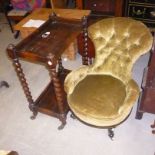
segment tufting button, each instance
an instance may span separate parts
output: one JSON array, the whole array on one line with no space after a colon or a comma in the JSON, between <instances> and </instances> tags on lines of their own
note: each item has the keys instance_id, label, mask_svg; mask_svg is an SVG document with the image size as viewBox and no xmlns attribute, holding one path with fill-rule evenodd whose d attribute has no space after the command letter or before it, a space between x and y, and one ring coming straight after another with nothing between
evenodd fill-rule
<instances>
[{"instance_id":1,"label":"tufting button","mask_svg":"<svg viewBox=\"0 0 155 155\"><path fill-rule=\"evenodd\" d=\"M127 33L124 33L124 35L125 37L129 37L129 33L125 32Z\"/></svg>"},{"instance_id":2,"label":"tufting button","mask_svg":"<svg viewBox=\"0 0 155 155\"><path fill-rule=\"evenodd\" d=\"M135 45L138 45L136 46L140 45L140 41L138 39L136 42L135 40Z\"/></svg>"},{"instance_id":3,"label":"tufting button","mask_svg":"<svg viewBox=\"0 0 155 155\"><path fill-rule=\"evenodd\" d=\"M120 42L120 40L116 40L116 44L119 44Z\"/></svg>"}]
</instances>

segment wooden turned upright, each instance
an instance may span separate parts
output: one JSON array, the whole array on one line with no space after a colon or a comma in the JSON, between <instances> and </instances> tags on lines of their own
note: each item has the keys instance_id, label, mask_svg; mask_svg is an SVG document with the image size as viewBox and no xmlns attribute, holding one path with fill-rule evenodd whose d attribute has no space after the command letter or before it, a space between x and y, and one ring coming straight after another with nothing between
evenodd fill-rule
<instances>
[{"instance_id":1,"label":"wooden turned upright","mask_svg":"<svg viewBox=\"0 0 155 155\"><path fill-rule=\"evenodd\" d=\"M62 123L58 128L58 129L62 129L65 126L66 122L66 113L65 115L63 107L64 97L65 95L61 85L60 81L58 77L58 75L56 71L57 60L52 53L49 53L49 54L47 58L47 63L51 77L51 79L53 82L54 89L57 101L58 107L60 112L60 116L59 118ZM62 70L62 66L60 66L59 69L59 74ZM59 63L62 65L60 62L60 61L59 59Z\"/></svg>"},{"instance_id":2,"label":"wooden turned upright","mask_svg":"<svg viewBox=\"0 0 155 155\"><path fill-rule=\"evenodd\" d=\"M31 116L31 119L34 119L36 117L37 113L37 112L34 101L33 101L32 97L27 81L25 77L25 75L23 71L22 67L20 63L16 53L16 49L14 45L12 44L11 43L8 47L8 50L12 52L13 65L15 69L17 75L24 91L24 93L26 97L29 104L29 109L33 112L33 116Z\"/></svg>"},{"instance_id":3,"label":"wooden turned upright","mask_svg":"<svg viewBox=\"0 0 155 155\"><path fill-rule=\"evenodd\" d=\"M31 118L34 119L39 111L40 112L57 118L61 121L61 125L57 128L62 130L66 123L66 116L69 110L66 94L64 91L64 82L65 78L70 71L63 67L61 57L63 53L77 37L82 30L87 37L87 30L84 28L86 24L86 17L80 20L74 19L69 19L58 17L53 12L49 18L49 20L29 36L23 40L15 46L11 44L8 46L7 51L10 58L12 59L15 70L23 88L26 97L29 104L29 109L32 111L33 115ZM50 74L51 79L49 83L41 93L35 101L34 101L29 88L25 75L19 60L21 57L23 60L30 61L36 63L43 64L48 70ZM85 43L85 49L87 49L87 45ZM49 35L45 35L47 31ZM86 61L87 64L87 58ZM83 22L83 27L82 25ZM57 68L58 65L58 70Z\"/></svg>"}]
</instances>

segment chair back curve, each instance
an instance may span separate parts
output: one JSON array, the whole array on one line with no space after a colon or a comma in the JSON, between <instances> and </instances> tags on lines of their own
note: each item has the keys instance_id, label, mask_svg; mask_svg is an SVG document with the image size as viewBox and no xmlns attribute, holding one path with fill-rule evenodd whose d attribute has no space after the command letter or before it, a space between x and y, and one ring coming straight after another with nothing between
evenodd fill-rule
<instances>
[{"instance_id":1,"label":"chair back curve","mask_svg":"<svg viewBox=\"0 0 155 155\"><path fill-rule=\"evenodd\" d=\"M128 82L131 77L131 71L134 63L139 57L147 52L148 52L152 45L152 36L149 29L145 26L142 22L134 20L130 18L122 17L119 17L115 18L110 18L102 20L89 27L88 32L89 32L89 36L93 42L95 47L95 61L91 69L95 72L107 74L111 74L115 76L125 82L125 81Z\"/></svg>"},{"instance_id":2,"label":"chair back curve","mask_svg":"<svg viewBox=\"0 0 155 155\"><path fill-rule=\"evenodd\" d=\"M138 58L150 50L153 42L153 38L151 34L149 29L141 22L130 18L124 17L116 17L112 18L107 18L99 21L92 25L88 29L88 34L90 38L94 44L95 50L95 58L93 64L88 66L82 66L78 69L73 71L66 77L64 85L67 95L68 103L71 109L76 116L83 121L87 123L92 125L105 127L109 126L113 126L123 121L129 114L139 94L139 89L137 84L132 78L132 71L133 65Z\"/></svg>"}]
</instances>

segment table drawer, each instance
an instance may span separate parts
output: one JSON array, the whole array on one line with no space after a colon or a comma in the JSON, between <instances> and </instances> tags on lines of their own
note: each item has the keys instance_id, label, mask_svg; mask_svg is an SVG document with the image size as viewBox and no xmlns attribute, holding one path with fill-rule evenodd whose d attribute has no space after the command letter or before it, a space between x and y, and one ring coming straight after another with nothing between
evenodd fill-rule
<instances>
[{"instance_id":1,"label":"table drawer","mask_svg":"<svg viewBox=\"0 0 155 155\"><path fill-rule=\"evenodd\" d=\"M114 4L115 0L85 0L84 3L84 7L85 9L89 9L93 11L100 12L114 12Z\"/></svg>"},{"instance_id":2,"label":"table drawer","mask_svg":"<svg viewBox=\"0 0 155 155\"><path fill-rule=\"evenodd\" d=\"M144 20L153 20L151 21L155 22L155 7L149 6L145 6L137 5L129 4L128 12L128 16L141 19Z\"/></svg>"},{"instance_id":3,"label":"table drawer","mask_svg":"<svg viewBox=\"0 0 155 155\"><path fill-rule=\"evenodd\" d=\"M133 3L131 2L140 3L144 3L148 4L152 5L150 4L155 4L155 0L129 0L129 2Z\"/></svg>"}]
</instances>

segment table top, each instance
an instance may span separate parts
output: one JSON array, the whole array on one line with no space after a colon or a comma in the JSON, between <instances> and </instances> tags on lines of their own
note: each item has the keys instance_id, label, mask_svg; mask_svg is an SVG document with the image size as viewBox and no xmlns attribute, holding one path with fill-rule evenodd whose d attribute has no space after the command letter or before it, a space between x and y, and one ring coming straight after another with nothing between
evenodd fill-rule
<instances>
[{"instance_id":1,"label":"table top","mask_svg":"<svg viewBox=\"0 0 155 155\"><path fill-rule=\"evenodd\" d=\"M55 16L52 16L48 21L39 28L33 33L18 44L15 47L16 51L16 55L19 57L34 61L45 62L47 62L47 57L49 53L52 53L55 57L57 59L60 57L63 52L67 49L71 42L73 42L81 31L82 31L82 20L71 19L67 19Z\"/></svg>"},{"instance_id":2,"label":"table top","mask_svg":"<svg viewBox=\"0 0 155 155\"><path fill-rule=\"evenodd\" d=\"M83 16L87 16L89 15L91 11L90 10L86 10L72 9L57 9L43 8L39 8L35 10L32 13L26 17L17 24L14 27L15 30L19 30L19 31L23 29L37 29L33 27L31 28L27 28L22 26L31 19L36 20L46 20L44 21L48 20L49 16L52 12L55 12L59 18L60 17L61 17L69 19L78 19L80 20Z\"/></svg>"}]
</instances>

